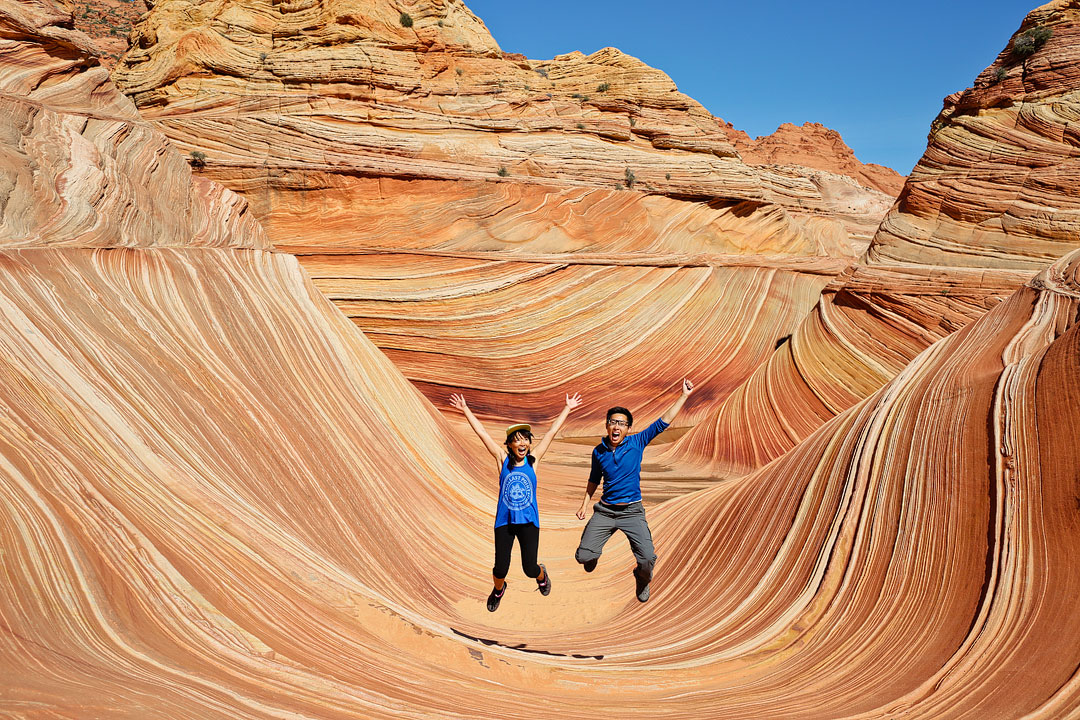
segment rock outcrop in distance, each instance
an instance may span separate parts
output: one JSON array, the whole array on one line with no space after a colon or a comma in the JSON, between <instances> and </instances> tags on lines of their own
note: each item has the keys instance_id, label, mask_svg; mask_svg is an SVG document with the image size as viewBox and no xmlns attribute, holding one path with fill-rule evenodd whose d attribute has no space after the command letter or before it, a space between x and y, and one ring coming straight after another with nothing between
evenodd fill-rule
<instances>
[{"instance_id":1,"label":"rock outcrop in distance","mask_svg":"<svg viewBox=\"0 0 1080 720\"><path fill-rule=\"evenodd\" d=\"M730 123L720 121L720 126L728 139L735 147L744 161L752 165L786 165L813 168L852 178L864 186L876 189L894 198L900 193L906 178L891 168L871 163L864 164L857 159L853 151L843 140L840 133L819 123L807 122L800 126L784 122L770 135L753 138Z\"/></svg>"},{"instance_id":2,"label":"rock outcrop in distance","mask_svg":"<svg viewBox=\"0 0 1080 720\"><path fill-rule=\"evenodd\" d=\"M619 400L654 415L685 373L700 377L702 390L682 421L691 423L745 379L812 307L823 287L863 249L894 198L838 174L812 168L752 167L742 161L713 116L678 90L666 74L612 48L540 61L502 52L481 21L458 0L395 4L379 0L333 0L299 3L160 1L132 34L133 44L113 76L147 116L184 152L206 155L200 173L246 196L277 248L297 254L318 285L437 405L461 390L487 418L540 422L559 412L564 392L583 391L593 400L567 427L571 434L592 433L608 399L598 397L613 377L627 378Z\"/></svg>"},{"instance_id":3,"label":"rock outcrop in distance","mask_svg":"<svg viewBox=\"0 0 1080 720\"><path fill-rule=\"evenodd\" d=\"M976 78L974 87L946 98L945 108L933 125L928 147L861 262L846 271L827 286L816 308L749 381L732 393L708 420L699 424L666 456L669 462L690 461L700 473L703 462L721 476L739 476L784 454L826 420L880 387L926 347L982 315L1048 262L1080 244L1077 222L1080 217L1080 168L1074 127L1080 112L1080 27L1076 2L1054 2L1031 12L993 64ZM1013 49L1035 35L1044 39L1027 55Z\"/></svg>"},{"instance_id":4,"label":"rock outcrop in distance","mask_svg":"<svg viewBox=\"0 0 1080 720\"><path fill-rule=\"evenodd\" d=\"M131 29L149 9L147 0L64 0L56 4L71 12L76 29L83 31L91 38L99 61L110 68L114 67L117 60L128 48L128 36Z\"/></svg>"},{"instance_id":5,"label":"rock outcrop in distance","mask_svg":"<svg viewBox=\"0 0 1080 720\"><path fill-rule=\"evenodd\" d=\"M923 351L883 387L829 421L783 458L747 476L651 509L661 562L649 605L632 600L628 552L616 545L587 576L570 559L581 526L567 521L565 508L541 505L553 594L543 598L517 573L497 615L480 605L489 587L491 468L479 460L416 389L314 286L294 257L270 250L238 197L186 172L179 154L113 90L64 15L37 0L0 0L0 51L19 62L0 63L6 200L0 210L0 489L0 655L4 712L15 717L350 718L499 717L758 718L1067 718L1080 712L1079 526L1076 521L1077 424L1080 418L1080 250L1058 261L984 316ZM85 208L50 226L49 242L28 243L56 213L33 214L22 168L30 158L49 185ZM181 207L164 230L157 208ZM544 466L545 478L559 482L559 466Z\"/></svg>"}]
</instances>

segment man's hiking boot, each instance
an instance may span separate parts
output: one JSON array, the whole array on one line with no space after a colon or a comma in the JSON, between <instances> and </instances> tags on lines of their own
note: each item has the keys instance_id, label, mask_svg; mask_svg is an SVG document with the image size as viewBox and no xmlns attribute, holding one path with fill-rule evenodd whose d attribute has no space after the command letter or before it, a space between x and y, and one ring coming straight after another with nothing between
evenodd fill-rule
<instances>
[{"instance_id":1,"label":"man's hiking boot","mask_svg":"<svg viewBox=\"0 0 1080 720\"><path fill-rule=\"evenodd\" d=\"M493 589L487 600L487 607L488 611L493 612L497 610L508 586L508 583L504 583L502 591L500 591L494 588Z\"/></svg>"},{"instance_id":2,"label":"man's hiking boot","mask_svg":"<svg viewBox=\"0 0 1080 720\"><path fill-rule=\"evenodd\" d=\"M644 603L648 601L650 596L650 584L646 584L642 587L639 582L636 596L638 601Z\"/></svg>"},{"instance_id":3,"label":"man's hiking boot","mask_svg":"<svg viewBox=\"0 0 1080 720\"><path fill-rule=\"evenodd\" d=\"M550 575L543 564L538 565L543 572L544 577L544 581L537 580L538 589L543 596L550 595L551 587Z\"/></svg>"},{"instance_id":4,"label":"man's hiking boot","mask_svg":"<svg viewBox=\"0 0 1080 720\"><path fill-rule=\"evenodd\" d=\"M598 562L598 558L595 558L582 563L582 566L586 572L592 572L596 567Z\"/></svg>"}]
</instances>

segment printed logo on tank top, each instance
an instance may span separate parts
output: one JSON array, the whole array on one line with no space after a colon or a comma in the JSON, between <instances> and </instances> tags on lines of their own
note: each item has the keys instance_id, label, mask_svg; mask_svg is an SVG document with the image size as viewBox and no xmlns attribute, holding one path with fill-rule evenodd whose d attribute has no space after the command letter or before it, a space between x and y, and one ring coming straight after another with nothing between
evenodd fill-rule
<instances>
[{"instance_id":1,"label":"printed logo on tank top","mask_svg":"<svg viewBox=\"0 0 1080 720\"><path fill-rule=\"evenodd\" d=\"M531 479L524 473L515 471L508 474L504 482L502 494L502 502L511 510L517 511L523 510L531 506L533 501L533 493Z\"/></svg>"}]
</instances>

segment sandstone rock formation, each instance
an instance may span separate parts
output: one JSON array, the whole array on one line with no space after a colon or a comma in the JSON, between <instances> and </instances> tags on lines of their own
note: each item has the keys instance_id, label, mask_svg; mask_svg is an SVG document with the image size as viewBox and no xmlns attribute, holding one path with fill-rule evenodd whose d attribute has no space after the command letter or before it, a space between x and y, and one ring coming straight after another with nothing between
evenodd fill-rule
<instances>
[{"instance_id":1,"label":"sandstone rock formation","mask_svg":"<svg viewBox=\"0 0 1080 720\"><path fill-rule=\"evenodd\" d=\"M1078 542L1075 493L1076 445L1070 438L1080 391L1079 250L1059 261L985 316L923 351L883 388L823 426L800 445L758 473L664 504L655 532L674 538L665 562L679 568L663 587L682 600L669 616L649 618L659 626L679 617L702 617L710 629L668 639L683 659L712 657L717 678L736 673L715 696L730 717L753 717L757 711L784 717L946 718L967 717L1071 718L1080 708L1074 614L1068 606L1080 580L1076 560L1068 557Z\"/></svg>"},{"instance_id":2,"label":"sandstone rock formation","mask_svg":"<svg viewBox=\"0 0 1080 720\"><path fill-rule=\"evenodd\" d=\"M816 309L775 355L706 422L699 424L668 456L668 461L710 462L712 472L735 477L785 454L822 422L886 382L931 343L980 316L1048 262L1078 245L1077 223L1080 194L1078 154L1071 137L1073 118L1080 115L1080 56L1074 41L1080 31L1077 3L1053 2L1032 12L996 60L976 80L975 87L946 99L945 109L933 126L928 148L875 237L862 263L835 280L825 291ZM1035 27L1048 27L1053 35L1030 56L1020 57L1011 48Z\"/></svg>"},{"instance_id":3,"label":"sandstone rock formation","mask_svg":"<svg viewBox=\"0 0 1080 720\"><path fill-rule=\"evenodd\" d=\"M927 151L913 171L895 209L885 218L867 254L868 261L879 264L914 263L966 267L1023 268L1035 272L1076 245L1080 222L1080 192L1075 181L1080 172L1075 113L1080 104L1080 25L1077 20L1080 4L1058 1L1033 10L996 60L976 78L974 87L949 97L931 129ZM1018 40L1042 27L1053 34L1027 56L1015 49Z\"/></svg>"},{"instance_id":4,"label":"sandstone rock formation","mask_svg":"<svg viewBox=\"0 0 1080 720\"><path fill-rule=\"evenodd\" d=\"M906 178L894 170L877 164L860 162L838 132L819 123L807 122L800 126L789 123L782 123L773 134L752 139L744 132L720 120L720 126L727 138L735 147L745 162L754 165L780 165L809 167L856 179L861 185L876 189L894 198L899 194Z\"/></svg>"},{"instance_id":5,"label":"sandstone rock formation","mask_svg":"<svg viewBox=\"0 0 1080 720\"><path fill-rule=\"evenodd\" d=\"M76 28L84 32L92 39L98 58L102 63L111 68L119 58L128 48L128 35L131 29L148 9L147 0L66 0L57 4L71 12Z\"/></svg>"},{"instance_id":6,"label":"sandstone rock formation","mask_svg":"<svg viewBox=\"0 0 1080 720\"><path fill-rule=\"evenodd\" d=\"M163 0L133 32L135 43L114 74L119 84L178 147L207 156L200 173L244 194L277 247L297 254L326 293L438 403L458 389L477 399L490 417L539 421L555 411L564 391L607 387L612 377L625 377L625 401L651 414L685 372L708 380L684 419L689 422L741 381L811 307L823 286L863 249L893 198L838 175L804 168L753 168L743 163L713 117L660 72L611 48L587 56L574 52L543 62L503 53L480 21L458 0L397 5L376 0L333 0L303 4ZM571 433L594 432L602 398L572 420ZM745 344L742 359L718 366L709 358ZM753 310L746 318L729 319L740 302ZM557 291L560 317L543 308ZM743 299L768 287L759 306ZM609 322L632 305L624 325ZM671 342L685 349L678 358L666 350Z\"/></svg>"},{"instance_id":7,"label":"sandstone rock formation","mask_svg":"<svg viewBox=\"0 0 1080 720\"><path fill-rule=\"evenodd\" d=\"M558 505L540 504L555 590L544 599L514 573L504 607L493 616L478 601L487 592L492 470L350 321L319 293L294 257L270 249L240 198L186 172L178 153L119 98L63 15L39 0L0 0L0 52L19 61L0 63L4 201L0 206L0 410L0 653L3 711L12 717L385 718L534 717L927 718L1007 717L1064 718L1080 713L1080 666L1075 471L1080 462L1072 428L1080 421L1080 251L1055 263L991 312L924 350L884 387L826 423L785 457L756 473L651 509L661 562L652 601L643 607L630 597L628 552L615 545L592 575L581 573L570 558L580 529ZM580 487L581 467L544 466L546 484ZM31 188L52 211L36 213L25 188L38 175L49 180Z\"/></svg>"},{"instance_id":8,"label":"sandstone rock formation","mask_svg":"<svg viewBox=\"0 0 1080 720\"><path fill-rule=\"evenodd\" d=\"M205 178L192 177L188 165L169 145L167 139L141 118L131 102L110 83L108 71L89 54L94 51L86 36L70 28L70 16L47 3L7 3L7 28L0 46L0 62L7 70L0 78L0 111L6 131L2 159L5 174L0 180L0 244L9 247L267 247L265 236L242 198Z\"/></svg>"}]
</instances>

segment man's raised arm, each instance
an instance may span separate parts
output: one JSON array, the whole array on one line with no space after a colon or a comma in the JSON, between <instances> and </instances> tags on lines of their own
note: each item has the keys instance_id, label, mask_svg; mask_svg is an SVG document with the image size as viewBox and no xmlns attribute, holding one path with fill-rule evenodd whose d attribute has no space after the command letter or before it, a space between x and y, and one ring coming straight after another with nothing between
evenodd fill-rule
<instances>
[{"instance_id":1,"label":"man's raised arm","mask_svg":"<svg viewBox=\"0 0 1080 720\"><path fill-rule=\"evenodd\" d=\"M662 414L661 418L666 424L671 424L676 416L682 409L687 399L693 390L693 383L687 379L684 379L682 384L681 393L674 403Z\"/></svg>"}]
</instances>

